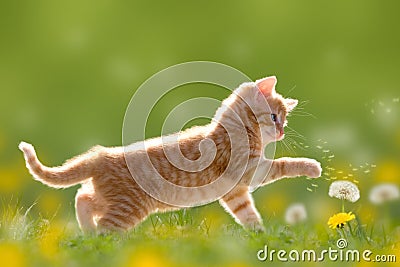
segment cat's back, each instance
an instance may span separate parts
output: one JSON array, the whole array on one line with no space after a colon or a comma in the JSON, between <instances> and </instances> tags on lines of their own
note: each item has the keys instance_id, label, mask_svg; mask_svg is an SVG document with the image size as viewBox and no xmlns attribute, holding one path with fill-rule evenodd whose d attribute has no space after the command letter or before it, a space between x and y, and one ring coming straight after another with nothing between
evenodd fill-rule
<instances>
[{"instance_id":1,"label":"cat's back","mask_svg":"<svg viewBox=\"0 0 400 267\"><path fill-rule=\"evenodd\" d=\"M215 170L223 170L225 164L221 164L221 156L217 154L220 153L212 139L212 125L196 126L177 133L150 139L141 142L137 142L127 146L122 147L108 148L107 158L109 162L124 162L127 169L132 169L136 175L147 176L155 171L167 180L174 182L181 183L180 179L191 179L198 175L202 175L211 179L215 176Z\"/></svg>"},{"instance_id":2,"label":"cat's back","mask_svg":"<svg viewBox=\"0 0 400 267\"><path fill-rule=\"evenodd\" d=\"M180 132L162 136L148 139L130 144L130 145L118 147L113 147L107 148L107 152L113 157L120 157L123 153L126 157L135 156L145 153L149 156L152 157L164 151L176 146L178 144L180 149L184 155L190 158L196 157L199 152L198 147L199 143L206 138L209 132L209 128L207 124L206 126L196 126L192 127Z\"/></svg>"}]
</instances>

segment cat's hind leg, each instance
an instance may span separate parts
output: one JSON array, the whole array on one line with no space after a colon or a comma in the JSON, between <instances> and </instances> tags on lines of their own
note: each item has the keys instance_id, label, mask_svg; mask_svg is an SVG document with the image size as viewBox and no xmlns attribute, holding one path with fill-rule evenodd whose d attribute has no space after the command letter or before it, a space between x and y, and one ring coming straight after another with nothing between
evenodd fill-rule
<instances>
[{"instance_id":1,"label":"cat's hind leg","mask_svg":"<svg viewBox=\"0 0 400 267\"><path fill-rule=\"evenodd\" d=\"M75 204L76 214L77 219L80 227L82 231L86 234L87 233L94 233L96 230L96 225L94 220L95 212L95 204L93 195L80 191L76 196Z\"/></svg>"},{"instance_id":2,"label":"cat's hind leg","mask_svg":"<svg viewBox=\"0 0 400 267\"><path fill-rule=\"evenodd\" d=\"M220 199L220 204L234 217L236 221L247 229L257 231L264 231L264 227L260 215L255 206L251 195L247 186L238 186Z\"/></svg>"},{"instance_id":3,"label":"cat's hind leg","mask_svg":"<svg viewBox=\"0 0 400 267\"><path fill-rule=\"evenodd\" d=\"M118 232L122 232L130 229L138 224L144 220L150 212L150 209L147 204L148 200L137 195L122 196L116 196L113 200L107 199L107 210L101 216L97 223L97 229L99 233Z\"/></svg>"}]
</instances>

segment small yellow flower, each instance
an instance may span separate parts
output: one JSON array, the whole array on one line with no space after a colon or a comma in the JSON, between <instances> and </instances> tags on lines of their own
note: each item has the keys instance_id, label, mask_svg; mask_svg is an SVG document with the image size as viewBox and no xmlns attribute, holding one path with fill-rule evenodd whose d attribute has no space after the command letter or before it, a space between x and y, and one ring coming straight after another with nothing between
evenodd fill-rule
<instances>
[{"instance_id":1,"label":"small yellow flower","mask_svg":"<svg viewBox=\"0 0 400 267\"><path fill-rule=\"evenodd\" d=\"M355 215L350 212L348 213L338 213L330 217L328 221L328 224L331 229L339 228L343 228L346 223L354 219L355 219Z\"/></svg>"}]
</instances>

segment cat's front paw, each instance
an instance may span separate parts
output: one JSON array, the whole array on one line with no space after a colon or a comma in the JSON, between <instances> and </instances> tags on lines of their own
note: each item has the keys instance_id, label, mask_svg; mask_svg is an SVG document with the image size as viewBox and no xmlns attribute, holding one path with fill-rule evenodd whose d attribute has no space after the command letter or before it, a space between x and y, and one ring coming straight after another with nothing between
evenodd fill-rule
<instances>
[{"instance_id":1,"label":"cat's front paw","mask_svg":"<svg viewBox=\"0 0 400 267\"><path fill-rule=\"evenodd\" d=\"M317 161L313 159L308 159L304 161L305 165L304 167L305 173L305 175L311 178L317 178L321 176L322 170L320 162Z\"/></svg>"}]
</instances>

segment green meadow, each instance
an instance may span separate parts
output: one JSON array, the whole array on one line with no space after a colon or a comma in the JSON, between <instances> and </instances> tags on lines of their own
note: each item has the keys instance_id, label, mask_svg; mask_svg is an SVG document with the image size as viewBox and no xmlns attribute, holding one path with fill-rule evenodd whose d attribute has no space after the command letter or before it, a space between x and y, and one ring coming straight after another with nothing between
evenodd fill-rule
<instances>
[{"instance_id":1,"label":"green meadow","mask_svg":"<svg viewBox=\"0 0 400 267\"><path fill-rule=\"evenodd\" d=\"M18 1L1 1L0 9L0 266L259 266L292 264L278 259L278 250L291 251L315 250L318 254L325 250L371 252L370 261L350 262L329 259L326 253L323 265L376 266L396 266L400 260L400 202L398 198L377 205L370 201L371 190L382 183L400 187L400 75L399 1L391 1L249 1L75 1L64 2L42 0L34 2ZM166 214L154 214L129 233L118 235L85 236L79 231L74 212L74 196L79 186L61 190L49 188L33 180L26 167L18 145L21 140L35 145L39 158L45 165L56 166L96 145L117 146L122 144L123 121L128 104L138 88L155 73L176 64L197 60L223 63L239 70L254 80L271 75L278 77L277 91L288 97L299 99L299 105L290 117L285 141L276 143L275 157L291 156L316 158L323 165L323 176L310 181L304 177L283 180L259 189L253 195L266 229L265 233L246 232L216 203ZM160 136L165 119L174 107L190 99L205 97L220 101L229 95L229 89L207 84L189 84L175 88L156 103L145 125L137 125L137 131L146 130L146 137ZM342 211L342 201L328 196L329 185L338 179L352 182L360 189L360 199L353 203L345 202L345 211L353 213L356 217L341 229L330 229L327 223L330 217ZM285 218L287 208L294 203L301 203L307 212L303 221L291 225ZM196 118L172 130L209 123L210 118ZM256 255L266 247L274 258L260 261ZM396 257L397 263L379 263L376 255L381 256ZM298 265L319 266L321 262L299 260ZM347 247L339 250L337 242L341 238L347 241ZM192 108L214 113L212 108L199 105Z\"/></svg>"}]
</instances>

